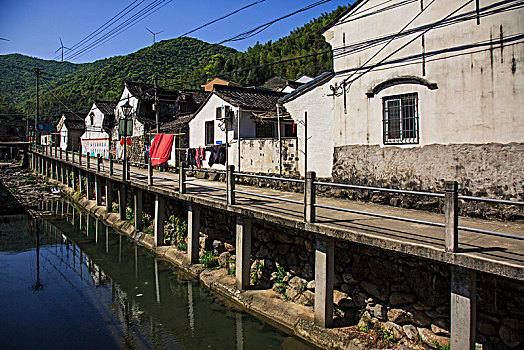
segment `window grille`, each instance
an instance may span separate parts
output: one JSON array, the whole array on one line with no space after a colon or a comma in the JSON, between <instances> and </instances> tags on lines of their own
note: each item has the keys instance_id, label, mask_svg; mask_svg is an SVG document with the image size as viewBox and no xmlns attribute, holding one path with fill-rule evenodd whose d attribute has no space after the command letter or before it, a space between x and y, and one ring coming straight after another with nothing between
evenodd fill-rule
<instances>
[{"instance_id":1,"label":"window grille","mask_svg":"<svg viewBox=\"0 0 524 350\"><path fill-rule=\"evenodd\" d=\"M383 136L384 144L419 144L419 128L418 105L418 97L417 93L411 93L402 95L388 96L383 98Z\"/></svg>"},{"instance_id":2,"label":"window grille","mask_svg":"<svg viewBox=\"0 0 524 350\"><path fill-rule=\"evenodd\" d=\"M214 145L214 121L209 121L205 122L205 144L208 145Z\"/></svg>"},{"instance_id":3,"label":"window grille","mask_svg":"<svg viewBox=\"0 0 524 350\"><path fill-rule=\"evenodd\" d=\"M270 138L274 137L274 130L273 125L272 123L256 122L255 137L258 138Z\"/></svg>"}]
</instances>

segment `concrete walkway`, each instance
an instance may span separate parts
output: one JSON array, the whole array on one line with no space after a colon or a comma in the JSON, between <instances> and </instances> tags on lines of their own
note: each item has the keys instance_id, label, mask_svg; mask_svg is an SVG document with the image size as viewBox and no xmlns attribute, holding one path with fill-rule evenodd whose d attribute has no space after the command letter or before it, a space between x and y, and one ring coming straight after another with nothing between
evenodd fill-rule
<instances>
[{"instance_id":1,"label":"concrete walkway","mask_svg":"<svg viewBox=\"0 0 524 350\"><path fill-rule=\"evenodd\" d=\"M472 258L473 266L490 265L479 270L524 280L524 241L516 239L459 230L459 243L460 253L448 255L444 250L444 228L333 210L317 208L315 227L317 231L332 232L333 236L350 241L455 264L456 257ZM444 223L444 215L425 211L400 208L335 198L317 196L317 204L440 223ZM236 193L236 207L248 208L261 214L284 219L290 222L304 223L304 205ZM186 183L188 196L200 198L225 205L226 201L226 183L188 177ZM514 234L524 237L524 222L502 222L460 217L458 225L468 227ZM286 192L265 188L236 184L236 190L298 201L304 201L303 193ZM178 174L155 171L153 187L160 189L174 191L178 190ZM147 185L147 169L131 166L131 183ZM114 163L114 177L121 177L121 164ZM102 172L107 175L109 169L109 162L104 160ZM96 172L96 159L91 157L90 169ZM512 268L511 274L504 271L505 267ZM86 166L86 157L83 157L82 166ZM202 186L216 187L216 189Z\"/></svg>"}]
</instances>

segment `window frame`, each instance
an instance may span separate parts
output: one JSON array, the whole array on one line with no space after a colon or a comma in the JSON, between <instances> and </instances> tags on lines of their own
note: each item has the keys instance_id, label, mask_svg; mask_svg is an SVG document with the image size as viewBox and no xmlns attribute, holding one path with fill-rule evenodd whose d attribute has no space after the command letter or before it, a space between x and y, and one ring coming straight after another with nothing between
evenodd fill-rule
<instances>
[{"instance_id":1,"label":"window frame","mask_svg":"<svg viewBox=\"0 0 524 350\"><path fill-rule=\"evenodd\" d=\"M256 121L255 124L255 138L275 138L275 127L274 123L270 122L266 122Z\"/></svg>"},{"instance_id":2,"label":"window frame","mask_svg":"<svg viewBox=\"0 0 524 350\"><path fill-rule=\"evenodd\" d=\"M210 120L212 121L205 121L204 126L204 142L206 146L213 145L215 144L215 129L214 120Z\"/></svg>"},{"instance_id":3,"label":"window frame","mask_svg":"<svg viewBox=\"0 0 524 350\"><path fill-rule=\"evenodd\" d=\"M382 98L382 116L383 138L383 145L389 145L412 144L419 144L420 135L419 118L419 109L418 92L401 94L386 96ZM393 107L389 104L395 101L398 101L398 118L391 118L391 110ZM392 125L396 126L392 129Z\"/></svg>"}]
</instances>

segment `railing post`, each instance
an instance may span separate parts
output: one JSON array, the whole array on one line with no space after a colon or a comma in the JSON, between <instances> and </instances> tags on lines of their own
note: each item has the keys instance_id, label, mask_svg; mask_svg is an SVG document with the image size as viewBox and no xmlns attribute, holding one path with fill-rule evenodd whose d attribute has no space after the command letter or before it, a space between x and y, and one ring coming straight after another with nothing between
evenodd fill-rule
<instances>
[{"instance_id":1,"label":"railing post","mask_svg":"<svg viewBox=\"0 0 524 350\"><path fill-rule=\"evenodd\" d=\"M128 159L124 158L122 160L122 181L125 182L126 180L127 168L126 170L128 163L127 165L127 160Z\"/></svg>"},{"instance_id":2,"label":"railing post","mask_svg":"<svg viewBox=\"0 0 524 350\"><path fill-rule=\"evenodd\" d=\"M228 165L227 170L226 184L227 196L227 204L230 205L235 205L235 184L234 169L235 169L234 165Z\"/></svg>"},{"instance_id":3,"label":"railing post","mask_svg":"<svg viewBox=\"0 0 524 350\"><path fill-rule=\"evenodd\" d=\"M82 166L82 155L79 151L78 155L79 163L80 166Z\"/></svg>"},{"instance_id":4,"label":"railing post","mask_svg":"<svg viewBox=\"0 0 524 350\"><path fill-rule=\"evenodd\" d=\"M114 164L112 156L110 154L109 159L109 175L112 176L113 176L114 170Z\"/></svg>"},{"instance_id":5,"label":"railing post","mask_svg":"<svg viewBox=\"0 0 524 350\"><path fill-rule=\"evenodd\" d=\"M59 149L60 158L62 161L63 157L63 151L60 147Z\"/></svg>"},{"instance_id":6,"label":"railing post","mask_svg":"<svg viewBox=\"0 0 524 350\"><path fill-rule=\"evenodd\" d=\"M129 158L130 157L126 158L126 179L129 180L131 179L130 172L130 165Z\"/></svg>"},{"instance_id":7,"label":"railing post","mask_svg":"<svg viewBox=\"0 0 524 350\"><path fill-rule=\"evenodd\" d=\"M186 163L184 162L182 162L179 169L179 193L181 194L185 194L186 192L186 172L185 174Z\"/></svg>"},{"instance_id":8,"label":"railing post","mask_svg":"<svg viewBox=\"0 0 524 350\"><path fill-rule=\"evenodd\" d=\"M69 157L68 150L65 150L65 160L68 161L69 161Z\"/></svg>"},{"instance_id":9,"label":"railing post","mask_svg":"<svg viewBox=\"0 0 524 350\"><path fill-rule=\"evenodd\" d=\"M100 155L100 153L97 157L97 173L100 173L101 171L102 159Z\"/></svg>"},{"instance_id":10,"label":"railing post","mask_svg":"<svg viewBox=\"0 0 524 350\"><path fill-rule=\"evenodd\" d=\"M148 165L148 185L151 186L153 185L153 167L151 162L151 158L149 157L147 157Z\"/></svg>"},{"instance_id":11,"label":"railing post","mask_svg":"<svg viewBox=\"0 0 524 350\"><path fill-rule=\"evenodd\" d=\"M91 155L87 154L86 165L86 166L89 170L90 166L90 156Z\"/></svg>"},{"instance_id":12,"label":"railing post","mask_svg":"<svg viewBox=\"0 0 524 350\"><path fill-rule=\"evenodd\" d=\"M304 215L306 223L315 223L315 199L316 195L315 186L314 182L316 181L316 173L312 171L306 173L304 188Z\"/></svg>"},{"instance_id":13,"label":"railing post","mask_svg":"<svg viewBox=\"0 0 524 350\"><path fill-rule=\"evenodd\" d=\"M445 250L448 252L458 252L458 183L455 181L450 181L445 183Z\"/></svg>"}]
</instances>

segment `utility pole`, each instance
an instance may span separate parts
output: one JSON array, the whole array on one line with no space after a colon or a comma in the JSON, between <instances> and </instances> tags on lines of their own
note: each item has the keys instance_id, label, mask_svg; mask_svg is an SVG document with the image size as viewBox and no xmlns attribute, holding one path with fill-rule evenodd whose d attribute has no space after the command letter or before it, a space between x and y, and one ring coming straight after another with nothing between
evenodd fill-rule
<instances>
[{"instance_id":1,"label":"utility pole","mask_svg":"<svg viewBox=\"0 0 524 350\"><path fill-rule=\"evenodd\" d=\"M35 119L34 140L35 145L39 145L38 138L38 126L39 106L39 79L41 75L45 73L45 72L38 68L34 68L33 71L35 73L36 79L36 102Z\"/></svg>"},{"instance_id":2,"label":"utility pole","mask_svg":"<svg viewBox=\"0 0 524 350\"><path fill-rule=\"evenodd\" d=\"M155 105L156 123L156 132L158 135L160 131L159 128L159 114L158 99L159 101L158 92L157 80L156 76L152 79L154 79L154 83L155 101Z\"/></svg>"}]
</instances>

